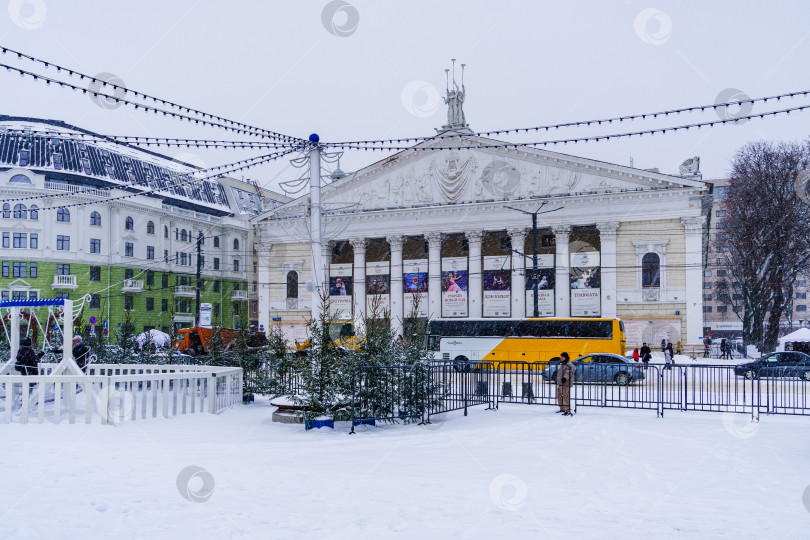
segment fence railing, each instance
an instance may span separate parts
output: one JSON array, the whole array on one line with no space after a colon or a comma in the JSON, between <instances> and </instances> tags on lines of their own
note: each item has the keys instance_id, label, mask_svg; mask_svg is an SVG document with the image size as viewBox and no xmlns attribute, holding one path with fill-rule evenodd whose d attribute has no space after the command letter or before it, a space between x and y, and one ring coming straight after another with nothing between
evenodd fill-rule
<instances>
[{"instance_id":1,"label":"fence railing","mask_svg":"<svg viewBox=\"0 0 810 540\"><path fill-rule=\"evenodd\" d=\"M79 417L89 424L98 419L103 425L161 416L167 418L181 414L202 413L217 413L242 401L243 374L241 368L226 368L205 366L98 364L88 366L86 375L52 375L55 364L40 364L40 375L30 376L12 375L0 376L0 423L37 421L42 423L48 420L59 422L66 420L74 424Z\"/></svg>"}]
</instances>

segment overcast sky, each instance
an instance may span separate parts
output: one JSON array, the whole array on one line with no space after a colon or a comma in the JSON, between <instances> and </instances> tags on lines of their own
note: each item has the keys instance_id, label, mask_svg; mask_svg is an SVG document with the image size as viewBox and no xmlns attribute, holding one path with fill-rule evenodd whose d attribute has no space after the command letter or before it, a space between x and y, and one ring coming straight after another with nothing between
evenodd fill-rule
<instances>
[{"instance_id":1,"label":"overcast sky","mask_svg":"<svg viewBox=\"0 0 810 540\"><path fill-rule=\"evenodd\" d=\"M807 60L810 55L810 2L658 2L420 1L396 2L356 0L340 5L323 0L295 2L186 0L122 2L98 1L10 0L7 12L0 11L0 44L91 74L110 73L122 78L127 87L253 125L301 137L317 131L323 141L431 135L447 119L441 96L451 57L466 65L466 119L475 131L531 126L713 103L722 92L733 89L752 97L808 89ZM800 140L810 135L810 111L787 116L671 135L555 147L551 150L622 164L674 173L683 160L699 154L704 178L723 177L735 150L748 141L760 139ZM94 104L88 97L0 70L1 113L62 120L104 134L245 139L214 128L193 127L172 119L158 119L125 106L110 111ZM644 128L718 119L715 112L648 122L560 131L554 137L633 131ZM213 166L256 155L260 152L163 149L169 155L193 153L204 165ZM295 173L286 164L249 170L243 174L268 186ZM353 151L343 158L342 169L353 170L379 160L383 154ZM753 112L810 102L808 98L755 106ZM0 61L29 69L35 66L5 54ZM542 140L547 134L523 134L509 140Z\"/></svg>"}]
</instances>

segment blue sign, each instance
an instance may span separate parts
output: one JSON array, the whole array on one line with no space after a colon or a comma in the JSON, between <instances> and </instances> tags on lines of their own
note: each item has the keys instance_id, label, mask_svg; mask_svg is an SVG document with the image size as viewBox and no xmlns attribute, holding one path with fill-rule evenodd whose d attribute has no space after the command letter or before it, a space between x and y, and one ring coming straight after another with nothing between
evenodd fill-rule
<instances>
[{"instance_id":1,"label":"blue sign","mask_svg":"<svg viewBox=\"0 0 810 540\"><path fill-rule=\"evenodd\" d=\"M241 323L237 323L236 328L237 329L241 329L242 327Z\"/></svg>"},{"instance_id":2,"label":"blue sign","mask_svg":"<svg viewBox=\"0 0 810 540\"><path fill-rule=\"evenodd\" d=\"M91 325L95 325L97 321L97 318L94 316L90 316L88 320Z\"/></svg>"}]
</instances>

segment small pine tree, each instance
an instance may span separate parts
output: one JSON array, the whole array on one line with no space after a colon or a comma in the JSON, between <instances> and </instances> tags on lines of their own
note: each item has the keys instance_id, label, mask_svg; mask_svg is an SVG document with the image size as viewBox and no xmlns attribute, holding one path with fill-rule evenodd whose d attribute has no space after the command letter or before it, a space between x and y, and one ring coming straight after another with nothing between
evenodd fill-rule
<instances>
[{"instance_id":1,"label":"small pine tree","mask_svg":"<svg viewBox=\"0 0 810 540\"><path fill-rule=\"evenodd\" d=\"M116 335L116 343L121 350L119 353L120 357L115 359L117 363L134 363L138 361L138 355L136 352L137 344L136 340L135 327L131 319L131 312L125 311L124 321L121 324Z\"/></svg>"}]
</instances>

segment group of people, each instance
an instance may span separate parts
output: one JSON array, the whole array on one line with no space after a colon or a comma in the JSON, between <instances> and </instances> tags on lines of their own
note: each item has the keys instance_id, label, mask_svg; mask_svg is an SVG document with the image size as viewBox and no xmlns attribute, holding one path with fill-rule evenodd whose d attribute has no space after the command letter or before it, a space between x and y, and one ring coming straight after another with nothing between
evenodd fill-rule
<instances>
[{"instance_id":1,"label":"group of people","mask_svg":"<svg viewBox=\"0 0 810 540\"><path fill-rule=\"evenodd\" d=\"M676 354L681 354L681 341L678 341L674 347L670 340L662 339L661 344L661 348L664 355L664 361L667 366L665 369L671 369L671 364L674 364L674 358ZM649 363L652 358L652 353L651 349L645 341L641 348L636 347L633 352L633 360L637 362L641 361L645 364Z\"/></svg>"},{"instance_id":2,"label":"group of people","mask_svg":"<svg viewBox=\"0 0 810 540\"><path fill-rule=\"evenodd\" d=\"M732 359L733 357L732 344L731 340L725 339L727 338L722 338L720 342L720 359ZM704 358L709 358L711 351L711 346L713 342L710 337L707 336L703 338L704 350Z\"/></svg>"},{"instance_id":3,"label":"group of people","mask_svg":"<svg viewBox=\"0 0 810 540\"><path fill-rule=\"evenodd\" d=\"M38 364L45 353L43 350L38 353L33 349L31 338L26 337L21 340L19 349L16 356L15 363L15 369L22 375L39 375ZM89 359L90 353L90 349L84 344L81 336L75 336L73 339L72 352L73 358L80 369L84 370ZM58 354L63 352L60 348L53 351Z\"/></svg>"}]
</instances>

